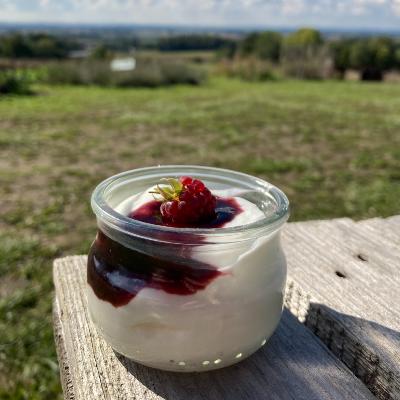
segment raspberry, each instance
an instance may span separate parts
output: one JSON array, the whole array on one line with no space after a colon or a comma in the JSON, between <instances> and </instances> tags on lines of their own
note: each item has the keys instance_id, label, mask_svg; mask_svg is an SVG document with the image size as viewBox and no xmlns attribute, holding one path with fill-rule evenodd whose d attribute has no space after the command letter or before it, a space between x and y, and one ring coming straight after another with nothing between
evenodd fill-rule
<instances>
[{"instance_id":1,"label":"raspberry","mask_svg":"<svg viewBox=\"0 0 400 400\"><path fill-rule=\"evenodd\" d=\"M203 223L208 221L215 217L216 198L212 194L208 188L200 180L185 176L179 178L179 180L171 178L167 179L169 186L157 187L156 191L151 192L162 196L162 201L160 209L163 222L168 225L177 225L184 226Z\"/></svg>"}]
</instances>

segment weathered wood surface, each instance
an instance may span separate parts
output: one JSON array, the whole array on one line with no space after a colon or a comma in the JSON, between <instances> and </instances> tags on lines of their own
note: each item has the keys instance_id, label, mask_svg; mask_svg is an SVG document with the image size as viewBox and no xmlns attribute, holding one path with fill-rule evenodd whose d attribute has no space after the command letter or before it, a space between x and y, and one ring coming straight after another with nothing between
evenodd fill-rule
<instances>
[{"instance_id":1,"label":"weathered wood surface","mask_svg":"<svg viewBox=\"0 0 400 400\"><path fill-rule=\"evenodd\" d=\"M115 354L109 346L98 335L88 316L85 292L85 257L76 256L57 260L54 267L54 280L56 288L56 298L54 306L55 334L65 397L74 400L131 399L206 400L281 399L311 400L324 399L374 399L373 395L318 339L293 316L285 310L282 320L277 330L267 345L250 358L232 367L216 371L197 374L186 374L168 373L143 367Z\"/></svg>"},{"instance_id":2,"label":"weathered wood surface","mask_svg":"<svg viewBox=\"0 0 400 400\"><path fill-rule=\"evenodd\" d=\"M285 250L288 259L289 281L286 298L286 306L317 335L371 390L379 399L400 399L400 216L383 219L378 218L357 222L347 219L340 219L329 221L317 221L288 224L283 236Z\"/></svg>"}]
</instances>

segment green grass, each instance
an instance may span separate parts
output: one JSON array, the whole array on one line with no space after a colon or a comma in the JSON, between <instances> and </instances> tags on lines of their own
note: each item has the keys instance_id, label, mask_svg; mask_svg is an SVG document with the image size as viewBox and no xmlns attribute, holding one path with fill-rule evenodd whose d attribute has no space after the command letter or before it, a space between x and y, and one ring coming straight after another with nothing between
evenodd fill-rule
<instances>
[{"instance_id":1,"label":"green grass","mask_svg":"<svg viewBox=\"0 0 400 400\"><path fill-rule=\"evenodd\" d=\"M357 219L400 213L400 85L335 82L314 82L284 81L260 83L246 83L234 80L212 80L203 87L178 87L159 89L104 89L93 87L36 87L37 97L0 98L0 180L1 184L0 237L0 399L61 399L51 323L51 301L52 297L51 262L56 256L86 252L95 233L95 220L89 208L89 196L94 186L103 179L122 170L158 164L187 163L221 166L255 174L276 184L286 191L292 202L292 220L299 220L348 216Z\"/></svg>"}]
</instances>

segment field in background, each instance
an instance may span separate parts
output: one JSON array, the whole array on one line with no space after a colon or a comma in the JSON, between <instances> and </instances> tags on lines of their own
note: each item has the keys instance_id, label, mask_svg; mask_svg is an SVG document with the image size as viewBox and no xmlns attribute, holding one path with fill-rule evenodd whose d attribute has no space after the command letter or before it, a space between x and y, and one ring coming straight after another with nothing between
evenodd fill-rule
<instances>
[{"instance_id":1,"label":"field in background","mask_svg":"<svg viewBox=\"0 0 400 400\"><path fill-rule=\"evenodd\" d=\"M0 193L2 201L0 223L0 399L61 399L51 323L51 301L52 297L51 264L53 258L63 255L86 253L95 234L95 220L89 207L89 196L95 185L104 178L123 170L158 164L185 163L211 165L235 169L265 178L285 190L292 203L292 220L350 216L357 219L399 213L400 183L400 85L336 82L283 81L259 83L249 83L224 79L213 79L201 87L178 86L171 88L125 90L90 87L36 87L37 96L0 98Z\"/></svg>"}]
</instances>

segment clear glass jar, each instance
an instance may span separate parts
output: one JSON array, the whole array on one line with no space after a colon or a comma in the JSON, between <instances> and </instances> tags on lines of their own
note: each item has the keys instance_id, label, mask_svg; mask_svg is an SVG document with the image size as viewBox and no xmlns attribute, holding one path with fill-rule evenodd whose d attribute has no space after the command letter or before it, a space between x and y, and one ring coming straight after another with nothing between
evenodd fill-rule
<instances>
[{"instance_id":1,"label":"clear glass jar","mask_svg":"<svg viewBox=\"0 0 400 400\"><path fill-rule=\"evenodd\" d=\"M96 188L92 196L92 207L97 217L98 233L88 256L88 302L91 318L103 336L116 351L142 364L156 368L175 371L203 371L225 367L244 359L266 343L279 323L283 305L283 295L286 278L286 263L280 240L280 231L288 216L288 201L283 192L265 181L242 173L216 168L193 166L163 166L128 171L107 179ZM144 192L163 178L188 175L202 180L212 190L234 189L239 196L257 205L265 215L255 222L234 227L205 229L164 227L134 220L115 211L118 206L130 196Z\"/></svg>"}]
</instances>

